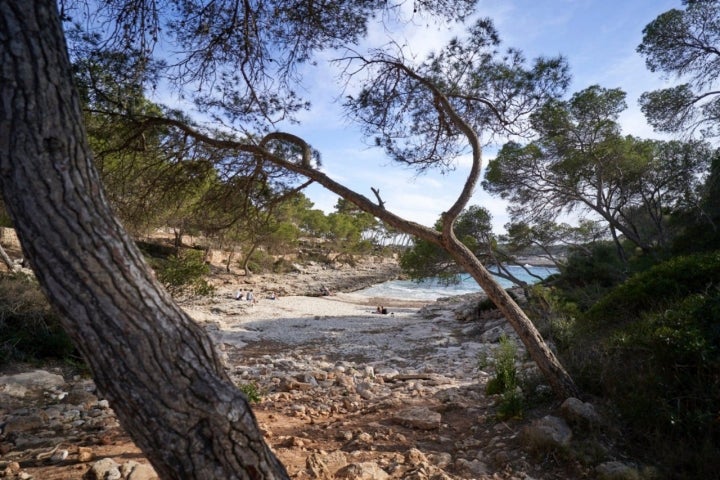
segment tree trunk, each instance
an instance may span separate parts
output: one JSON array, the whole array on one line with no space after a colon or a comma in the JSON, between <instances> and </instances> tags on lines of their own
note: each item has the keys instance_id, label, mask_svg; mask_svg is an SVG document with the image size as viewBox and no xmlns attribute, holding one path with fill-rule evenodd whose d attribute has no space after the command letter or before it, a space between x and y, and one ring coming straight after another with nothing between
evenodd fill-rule
<instances>
[{"instance_id":1,"label":"tree trunk","mask_svg":"<svg viewBox=\"0 0 720 480\"><path fill-rule=\"evenodd\" d=\"M61 322L89 364L100 392L109 400L120 421L164 479L261 479L290 478L265 443L244 395L228 380L208 335L183 312L152 278L141 254L111 212L90 159L77 92L73 89L71 71L55 0L0 0L0 186L24 251L46 295L61 317Z\"/></svg>"},{"instance_id":2,"label":"tree trunk","mask_svg":"<svg viewBox=\"0 0 720 480\"><path fill-rule=\"evenodd\" d=\"M535 326L519 306L499 284L471 251L452 235L443 239L443 245L452 256L478 283L508 321L518 335L525 346L530 356L550 383L553 390L559 398L576 397L579 392L575 383L554 354L548 347Z\"/></svg>"}]
</instances>

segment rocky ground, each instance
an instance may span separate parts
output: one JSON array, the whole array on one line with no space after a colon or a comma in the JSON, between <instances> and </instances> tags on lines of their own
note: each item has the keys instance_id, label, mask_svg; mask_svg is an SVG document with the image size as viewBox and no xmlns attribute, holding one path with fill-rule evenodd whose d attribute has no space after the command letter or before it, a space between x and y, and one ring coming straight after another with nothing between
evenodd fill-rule
<instances>
[{"instance_id":1,"label":"rocky ground","mask_svg":"<svg viewBox=\"0 0 720 480\"><path fill-rule=\"evenodd\" d=\"M228 371L237 384L260 397L253 408L267 439L293 478L398 479L573 479L590 478L623 479L650 478L652 471L623 458L616 434L601 409L576 399L562 403L554 401L520 348L517 366L526 380L524 418L498 419L500 396L485 394L486 383L493 373L490 361L502 334L514 336L504 320L492 312L477 316L477 298L448 299L423 306L409 302L385 301L391 315L372 314L377 299L365 299L349 294L312 298L293 294L313 294L321 283L332 289L350 288L345 284L387 268L386 275L395 267L379 264L353 269L341 267L329 270L316 266L288 277L218 277L215 298L183 303L188 312L206 327L226 356ZM142 480L156 478L144 457L117 423L110 406L95 389L92 381L66 366L23 366L0 372L0 478L37 480L108 479ZM256 305L235 301L232 294L238 287L256 290L261 301ZM281 294L277 301L263 298L271 291Z\"/></svg>"}]
</instances>

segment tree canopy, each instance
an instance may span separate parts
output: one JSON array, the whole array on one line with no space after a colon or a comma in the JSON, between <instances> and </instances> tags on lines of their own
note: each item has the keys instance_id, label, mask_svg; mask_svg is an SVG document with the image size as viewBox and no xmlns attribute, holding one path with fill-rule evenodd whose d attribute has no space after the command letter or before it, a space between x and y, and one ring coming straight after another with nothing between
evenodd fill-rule
<instances>
[{"instance_id":1,"label":"tree canopy","mask_svg":"<svg viewBox=\"0 0 720 480\"><path fill-rule=\"evenodd\" d=\"M644 93L640 100L642 109L651 125L660 131L687 134L698 133L705 136L714 137L720 134L717 123L720 119L720 98L717 81L720 74L720 4L710 0L683 0L685 9L673 9L661 14L644 28L642 42L636 49L644 57L649 70L678 78L682 83L669 88Z\"/></svg>"},{"instance_id":2,"label":"tree canopy","mask_svg":"<svg viewBox=\"0 0 720 480\"><path fill-rule=\"evenodd\" d=\"M620 90L593 86L575 94L567 101L550 101L532 116L532 124L538 135L538 139L525 145L514 142L505 144L496 158L489 163L484 184L485 188L509 200L512 218L515 223L541 224L556 220L563 212L590 212L603 222L615 241L622 257L621 236L647 252L655 246L666 246L670 239L668 215L698 203L699 189L707 174L712 154L711 146L697 141L688 142L644 140L622 134L616 117L625 109L625 94Z\"/></svg>"}]
</instances>

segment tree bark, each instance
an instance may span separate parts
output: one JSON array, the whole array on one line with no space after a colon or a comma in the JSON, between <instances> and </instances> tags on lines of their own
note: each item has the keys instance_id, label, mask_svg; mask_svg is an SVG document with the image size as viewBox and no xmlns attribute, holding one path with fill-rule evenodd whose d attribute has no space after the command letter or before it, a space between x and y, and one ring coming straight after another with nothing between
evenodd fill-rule
<instances>
[{"instance_id":1,"label":"tree bark","mask_svg":"<svg viewBox=\"0 0 720 480\"><path fill-rule=\"evenodd\" d=\"M244 395L230 382L207 334L185 314L153 279L140 253L110 210L91 160L82 120L79 98L72 85L71 70L55 0L0 0L0 186L24 251L47 297L61 315L61 322L89 364L99 391L108 398L120 421L164 479L261 479L289 478L284 468L266 445Z\"/></svg>"}]
</instances>

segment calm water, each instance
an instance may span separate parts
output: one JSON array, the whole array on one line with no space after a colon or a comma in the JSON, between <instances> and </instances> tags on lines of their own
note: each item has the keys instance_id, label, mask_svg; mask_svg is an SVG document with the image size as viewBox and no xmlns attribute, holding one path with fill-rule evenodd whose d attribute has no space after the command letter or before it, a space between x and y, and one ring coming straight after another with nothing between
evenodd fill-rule
<instances>
[{"instance_id":1,"label":"calm water","mask_svg":"<svg viewBox=\"0 0 720 480\"><path fill-rule=\"evenodd\" d=\"M462 280L459 284L446 286L442 285L435 278L419 283L407 280L395 280L376 285L353 293L370 297L380 297L413 300L434 300L438 298L480 292L480 288L473 278L468 275L463 275ZM537 280L527 274L521 267L512 266L508 269L517 277L529 283L533 283ZM544 278L552 274L557 273L557 269L548 267L534 267L528 267L531 272ZM495 277L504 288L512 287L512 283L504 279Z\"/></svg>"}]
</instances>

